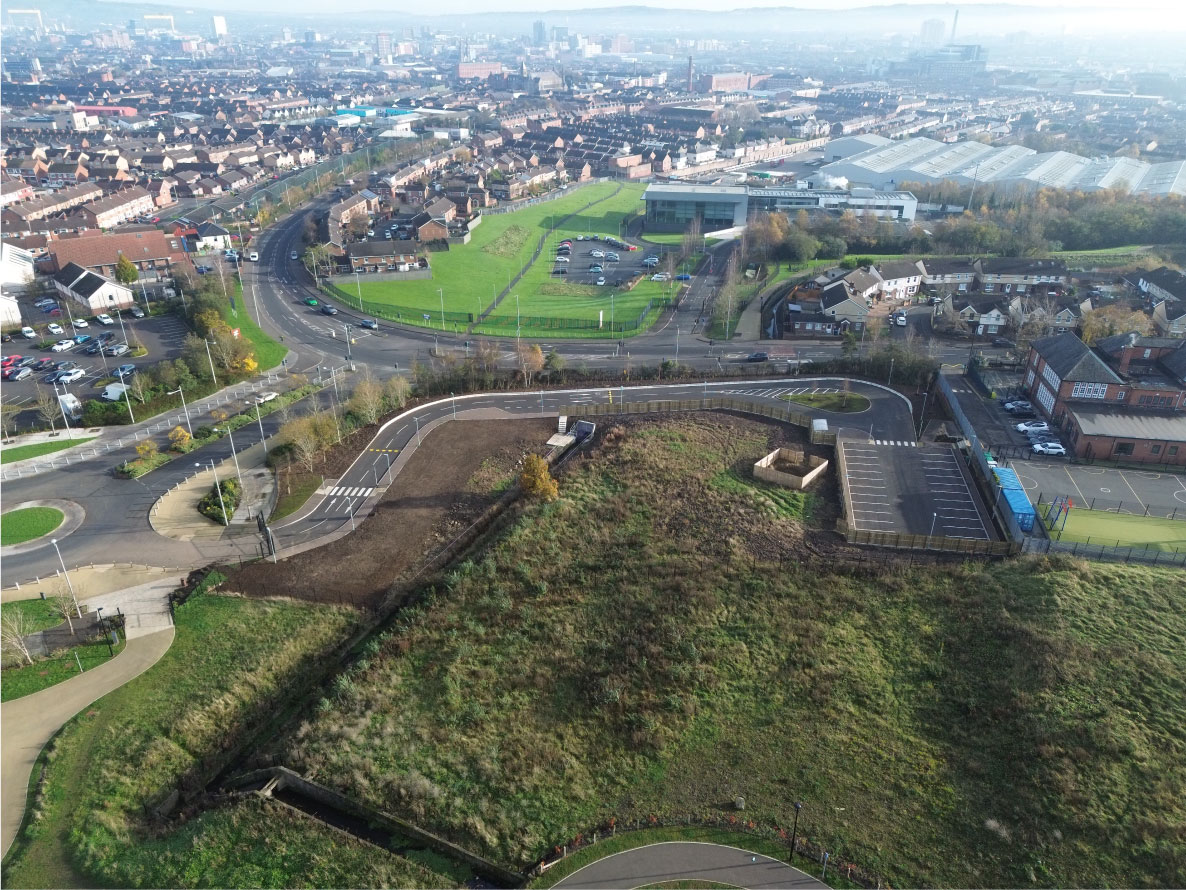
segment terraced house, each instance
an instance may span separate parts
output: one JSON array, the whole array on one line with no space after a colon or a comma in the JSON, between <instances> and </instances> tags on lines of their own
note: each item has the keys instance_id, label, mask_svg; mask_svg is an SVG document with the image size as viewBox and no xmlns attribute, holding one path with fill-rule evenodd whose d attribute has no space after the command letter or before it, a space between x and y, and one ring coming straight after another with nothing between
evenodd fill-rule
<instances>
[{"instance_id":1,"label":"terraced house","mask_svg":"<svg viewBox=\"0 0 1186 890\"><path fill-rule=\"evenodd\" d=\"M1031 400L1061 433L1070 451L1078 457L1136 463L1186 465L1186 340L1126 333L1102 339L1090 348L1076 335L1070 332L1032 341L1024 381Z\"/></svg>"}]
</instances>

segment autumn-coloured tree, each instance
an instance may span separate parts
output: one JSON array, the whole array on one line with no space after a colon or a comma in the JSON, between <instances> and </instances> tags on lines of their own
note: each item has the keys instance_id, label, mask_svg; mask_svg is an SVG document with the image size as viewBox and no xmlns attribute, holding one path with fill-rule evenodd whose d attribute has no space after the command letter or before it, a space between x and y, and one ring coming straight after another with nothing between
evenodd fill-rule
<instances>
[{"instance_id":1,"label":"autumn-coloured tree","mask_svg":"<svg viewBox=\"0 0 1186 890\"><path fill-rule=\"evenodd\" d=\"M121 254L115 268L115 277L118 282L125 285L131 284L137 281L139 277L139 271L133 262L125 255Z\"/></svg>"},{"instance_id":2,"label":"autumn-coloured tree","mask_svg":"<svg viewBox=\"0 0 1186 890\"><path fill-rule=\"evenodd\" d=\"M151 439L147 439L135 447L140 460L148 461L157 456L159 452L159 448L156 442Z\"/></svg>"},{"instance_id":3,"label":"autumn-coloured tree","mask_svg":"<svg viewBox=\"0 0 1186 890\"><path fill-rule=\"evenodd\" d=\"M558 496L558 482L551 477L547 463L543 458L537 455L528 455L525 461L524 469L520 477L520 484L524 493L533 498L545 501L555 500Z\"/></svg>"},{"instance_id":4,"label":"autumn-coloured tree","mask_svg":"<svg viewBox=\"0 0 1186 890\"><path fill-rule=\"evenodd\" d=\"M192 438L186 429L178 424L169 434L169 439L172 450L183 453L192 440Z\"/></svg>"},{"instance_id":5,"label":"autumn-coloured tree","mask_svg":"<svg viewBox=\"0 0 1186 890\"><path fill-rule=\"evenodd\" d=\"M544 366L545 358L539 344L525 344L517 348L525 385L530 385L532 379Z\"/></svg>"},{"instance_id":6,"label":"autumn-coloured tree","mask_svg":"<svg viewBox=\"0 0 1186 890\"><path fill-rule=\"evenodd\" d=\"M1081 339L1088 345L1092 345L1099 339L1121 333L1135 332L1141 335L1146 335L1152 332L1152 322L1149 316L1142 312L1121 304L1114 304L1095 310L1088 311L1083 314Z\"/></svg>"}]
</instances>

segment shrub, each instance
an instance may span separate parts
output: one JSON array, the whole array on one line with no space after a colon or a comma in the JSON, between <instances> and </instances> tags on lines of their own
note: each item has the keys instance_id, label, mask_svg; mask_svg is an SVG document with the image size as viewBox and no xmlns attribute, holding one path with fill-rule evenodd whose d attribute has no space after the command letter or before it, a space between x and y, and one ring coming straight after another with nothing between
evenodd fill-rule
<instances>
[{"instance_id":1,"label":"shrub","mask_svg":"<svg viewBox=\"0 0 1186 890\"><path fill-rule=\"evenodd\" d=\"M202 498L198 505L198 511L203 515L221 524L226 525L241 501L242 491L238 481L234 479L227 479L219 482L217 486L212 485L209 493ZM220 488L222 493L220 500L219 492ZM223 511L225 504L225 518Z\"/></svg>"}]
</instances>

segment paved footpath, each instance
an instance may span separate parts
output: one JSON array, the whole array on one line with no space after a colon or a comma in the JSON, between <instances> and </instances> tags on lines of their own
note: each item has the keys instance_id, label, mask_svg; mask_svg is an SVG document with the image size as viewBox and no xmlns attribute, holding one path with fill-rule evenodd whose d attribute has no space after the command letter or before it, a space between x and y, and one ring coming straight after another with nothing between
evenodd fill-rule
<instances>
[{"instance_id":1,"label":"paved footpath","mask_svg":"<svg viewBox=\"0 0 1186 890\"><path fill-rule=\"evenodd\" d=\"M645 846L614 854L583 867L556 884L555 888L591 890L618 890L674 881L710 882L760 890L764 888L802 888L806 890L827 890L827 885L815 878L778 860L731 846L694 842L669 842Z\"/></svg>"},{"instance_id":2,"label":"paved footpath","mask_svg":"<svg viewBox=\"0 0 1186 890\"><path fill-rule=\"evenodd\" d=\"M129 640L123 652L107 663L40 692L0 705L0 721L3 727L3 741L0 760L0 815L2 819L2 855L6 855L19 829L24 813L31 772L41 750L64 723L93 702L128 682L152 666L165 654L174 638L172 626L137 636L129 626Z\"/></svg>"}]
</instances>

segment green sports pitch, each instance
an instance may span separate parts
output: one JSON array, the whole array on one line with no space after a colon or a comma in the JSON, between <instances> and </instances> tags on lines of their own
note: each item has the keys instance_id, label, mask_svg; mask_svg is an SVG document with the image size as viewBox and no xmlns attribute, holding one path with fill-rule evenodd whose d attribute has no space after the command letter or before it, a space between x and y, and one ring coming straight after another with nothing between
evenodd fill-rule
<instances>
[{"instance_id":1,"label":"green sports pitch","mask_svg":"<svg viewBox=\"0 0 1186 890\"><path fill-rule=\"evenodd\" d=\"M1186 552L1186 519L1175 519L1072 508L1061 531L1057 529L1051 531L1051 538L1065 542L1077 542L1095 545L1157 549L1166 552Z\"/></svg>"}]
</instances>

